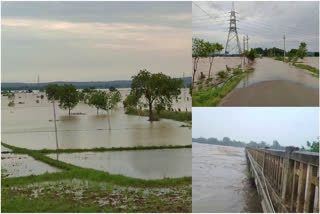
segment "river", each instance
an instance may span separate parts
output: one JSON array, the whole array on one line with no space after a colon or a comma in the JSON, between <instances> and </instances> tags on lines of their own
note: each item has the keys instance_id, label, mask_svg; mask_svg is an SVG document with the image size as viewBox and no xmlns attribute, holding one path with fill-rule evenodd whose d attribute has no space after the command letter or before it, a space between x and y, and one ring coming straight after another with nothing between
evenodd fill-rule
<instances>
[{"instance_id":1,"label":"river","mask_svg":"<svg viewBox=\"0 0 320 214\"><path fill-rule=\"evenodd\" d=\"M244 149L242 148L192 143L192 200L192 206L193 212L235 213L244 212L262 212L262 210L257 192L254 186L249 181L247 177L246 161L245 156Z\"/></svg>"}]
</instances>

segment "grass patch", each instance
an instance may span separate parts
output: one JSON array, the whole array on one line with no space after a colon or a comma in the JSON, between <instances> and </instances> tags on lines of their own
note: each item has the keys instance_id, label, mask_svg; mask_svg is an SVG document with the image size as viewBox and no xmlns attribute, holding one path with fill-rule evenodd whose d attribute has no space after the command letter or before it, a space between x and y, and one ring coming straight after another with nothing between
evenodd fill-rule
<instances>
[{"instance_id":1,"label":"grass patch","mask_svg":"<svg viewBox=\"0 0 320 214\"><path fill-rule=\"evenodd\" d=\"M319 78L319 69L309 66L310 65L300 64L294 63L293 65L296 67L307 70L313 73L312 74L312 75Z\"/></svg>"},{"instance_id":2,"label":"grass patch","mask_svg":"<svg viewBox=\"0 0 320 214\"><path fill-rule=\"evenodd\" d=\"M169 119L182 122L188 122L192 120L192 114L191 112L179 111L170 111L164 110L166 111L161 111L158 115L156 111L153 112L155 117L158 118ZM137 110L133 109L130 109L132 110L126 112L126 114L132 115L149 116L149 111L147 110L142 110L139 115L139 113Z\"/></svg>"},{"instance_id":3,"label":"grass patch","mask_svg":"<svg viewBox=\"0 0 320 214\"><path fill-rule=\"evenodd\" d=\"M239 72L241 73L235 73L235 76L231 78L227 81L220 87L218 87L200 90L192 93L192 106L195 107L213 106L217 106L222 99L224 97L233 89L248 72L252 72L253 68L252 68L245 73Z\"/></svg>"}]
</instances>

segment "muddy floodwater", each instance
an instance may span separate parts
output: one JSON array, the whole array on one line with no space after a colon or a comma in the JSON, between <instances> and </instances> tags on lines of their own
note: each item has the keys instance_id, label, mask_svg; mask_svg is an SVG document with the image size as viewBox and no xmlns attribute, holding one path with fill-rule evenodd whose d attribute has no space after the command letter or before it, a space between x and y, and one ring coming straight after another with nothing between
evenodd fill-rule
<instances>
[{"instance_id":1,"label":"muddy floodwater","mask_svg":"<svg viewBox=\"0 0 320 214\"><path fill-rule=\"evenodd\" d=\"M1 156L1 161L2 177L16 177L34 175L39 175L48 172L48 173L57 172L61 171L61 170L53 167L42 162L38 161L27 155L18 154L6 153L2 153Z\"/></svg>"},{"instance_id":2,"label":"muddy floodwater","mask_svg":"<svg viewBox=\"0 0 320 214\"><path fill-rule=\"evenodd\" d=\"M171 120L162 119L157 122L150 123L147 117L142 117L125 114L121 103L117 110L113 111L110 117L111 125L111 129L109 131L107 115L102 111L97 115L96 109L80 102L71 112L79 114L68 116L68 112L56 106L59 147L63 149L73 148L120 147L149 146L178 145L187 145L191 143L191 132L189 128L181 127L184 123ZM2 141L8 144L31 149L55 149L55 139L52 103L49 103L46 98L41 99L39 94L16 93L15 98L16 107L8 107L8 101L7 97L2 96L2 109L1 113L2 119ZM179 103L175 103L173 108L191 109L191 99L185 99L189 96L186 88L182 93ZM127 90L121 90L124 99L124 95L130 92ZM39 103L35 102L39 99Z\"/></svg>"},{"instance_id":3,"label":"muddy floodwater","mask_svg":"<svg viewBox=\"0 0 320 214\"><path fill-rule=\"evenodd\" d=\"M191 162L192 158L191 149L172 149L150 150L123 151L101 152L66 153L60 154L58 157L60 161L87 168L91 168L108 172L111 174L118 174L136 178L149 179L176 178L178 177L191 176L192 174ZM50 154L49 157L56 159L56 154Z\"/></svg>"},{"instance_id":4,"label":"muddy floodwater","mask_svg":"<svg viewBox=\"0 0 320 214\"><path fill-rule=\"evenodd\" d=\"M311 72L297 68L286 63L268 58L263 58L261 59L257 59L254 65L255 71L251 73L238 84L234 90L233 90L221 101L220 106L318 106L319 100L319 79L311 75Z\"/></svg>"},{"instance_id":5,"label":"muddy floodwater","mask_svg":"<svg viewBox=\"0 0 320 214\"><path fill-rule=\"evenodd\" d=\"M248 212L262 212L262 210L257 192L254 186L248 181L247 176L246 161L244 149L240 148L223 146L192 143L192 206L193 212L206 212L223 213L227 212L231 213Z\"/></svg>"}]
</instances>

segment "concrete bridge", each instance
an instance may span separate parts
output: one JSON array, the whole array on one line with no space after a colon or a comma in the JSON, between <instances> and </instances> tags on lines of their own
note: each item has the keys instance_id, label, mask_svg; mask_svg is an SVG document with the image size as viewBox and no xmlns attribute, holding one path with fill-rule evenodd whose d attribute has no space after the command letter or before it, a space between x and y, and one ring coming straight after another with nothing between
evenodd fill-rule
<instances>
[{"instance_id":1,"label":"concrete bridge","mask_svg":"<svg viewBox=\"0 0 320 214\"><path fill-rule=\"evenodd\" d=\"M278 150L264 149L250 148L246 148L246 153L249 169L254 179L259 194L261 198L261 204L264 212L273 213L271 212L284 213L292 212L303 213L319 213L319 153L298 151L298 149L294 147L286 147L286 151Z\"/></svg>"}]
</instances>

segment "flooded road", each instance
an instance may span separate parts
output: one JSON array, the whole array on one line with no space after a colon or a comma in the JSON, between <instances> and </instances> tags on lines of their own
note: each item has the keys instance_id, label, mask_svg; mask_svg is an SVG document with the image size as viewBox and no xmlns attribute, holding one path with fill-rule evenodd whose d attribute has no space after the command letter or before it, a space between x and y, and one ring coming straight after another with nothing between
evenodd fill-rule
<instances>
[{"instance_id":1,"label":"flooded road","mask_svg":"<svg viewBox=\"0 0 320 214\"><path fill-rule=\"evenodd\" d=\"M110 117L111 123L111 130L109 130L107 116L105 113L97 115L96 109L88 106L87 104L80 103L71 111L74 113L81 113L81 115L73 115L69 117L67 111L61 109L56 106L57 116L57 122L59 145L61 149L73 148L120 147L149 146L178 145L187 145L191 143L191 132L189 128L181 127L183 123L171 120L162 119L161 121L150 123L147 117L142 117L130 115L126 115L120 104L118 109L112 112ZM55 149L55 139L52 104L45 99L36 98L41 94L27 94L17 93L15 99L16 107L8 107L8 101L7 97L2 97L2 122L2 141L9 144L30 149ZM173 107L177 108L189 105L190 110L191 100L182 100ZM122 94L130 92L127 91L121 91ZM35 102L39 99L39 103Z\"/></svg>"},{"instance_id":2,"label":"flooded road","mask_svg":"<svg viewBox=\"0 0 320 214\"><path fill-rule=\"evenodd\" d=\"M294 67L288 64L268 58L264 58L262 59L257 59L255 65L254 64L255 71L242 80L233 91L224 98L219 105L222 106L317 106L319 102L319 79L312 76L310 72L305 70Z\"/></svg>"},{"instance_id":3,"label":"flooded road","mask_svg":"<svg viewBox=\"0 0 320 214\"><path fill-rule=\"evenodd\" d=\"M223 146L192 143L192 200L192 206L193 212L206 212L223 213L228 212L232 213L247 212L262 212L262 210L257 191L249 182L247 178L246 160L245 157L244 148L240 148Z\"/></svg>"},{"instance_id":4,"label":"flooded road","mask_svg":"<svg viewBox=\"0 0 320 214\"><path fill-rule=\"evenodd\" d=\"M118 174L136 178L149 179L175 178L187 176L192 176L191 159L192 153L190 148L185 149L171 149L151 150L129 151L95 152L71 153L67 153L59 154L59 160L65 162L75 165L87 168L91 168L108 172L111 174ZM49 157L56 159L56 154L50 154Z\"/></svg>"}]
</instances>

